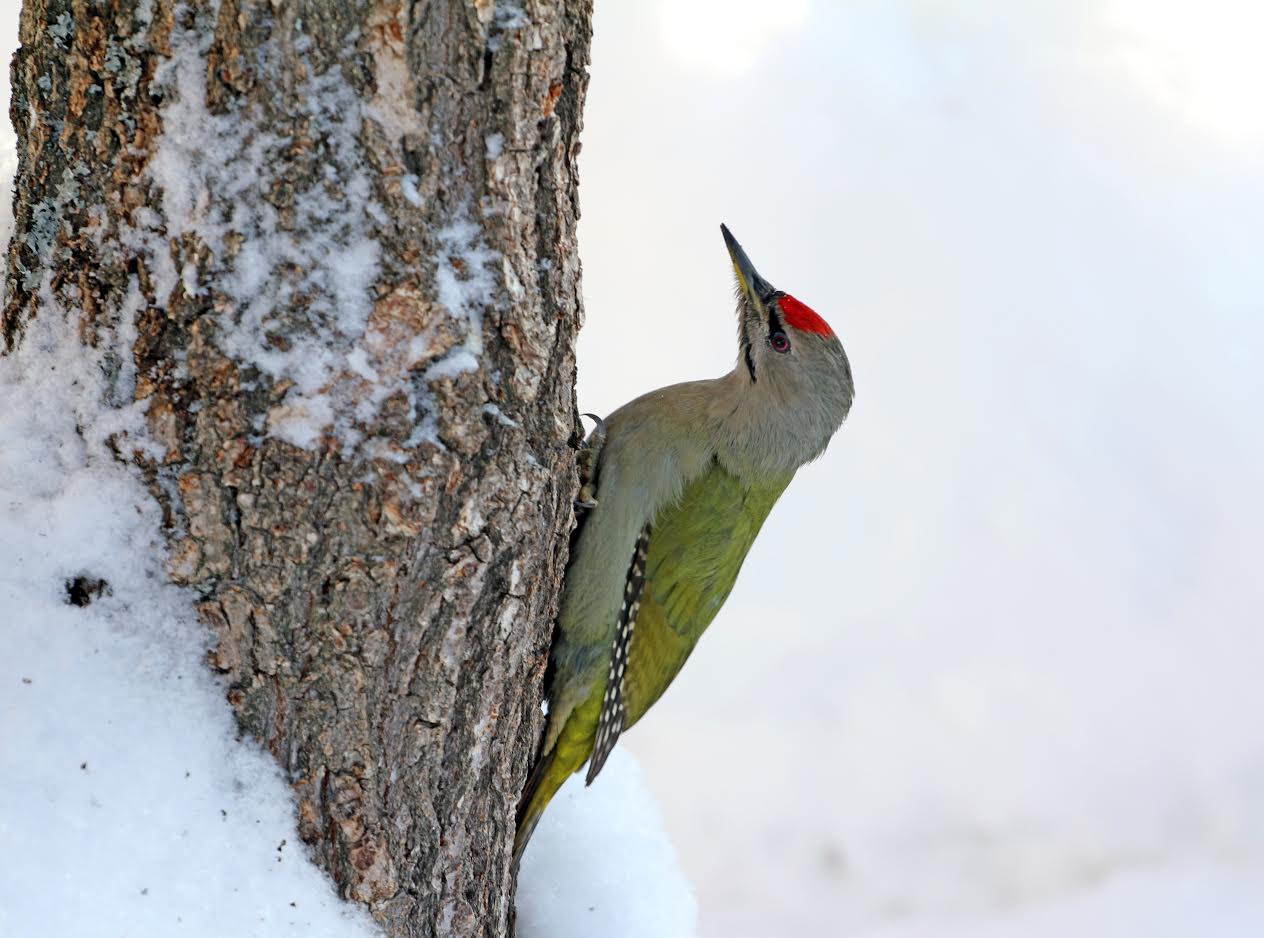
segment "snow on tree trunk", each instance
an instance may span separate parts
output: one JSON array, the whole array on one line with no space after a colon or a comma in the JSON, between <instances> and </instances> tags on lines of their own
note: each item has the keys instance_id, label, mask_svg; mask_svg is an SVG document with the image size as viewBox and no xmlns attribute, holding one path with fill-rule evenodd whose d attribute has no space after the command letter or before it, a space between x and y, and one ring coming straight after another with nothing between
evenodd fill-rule
<instances>
[{"instance_id":1,"label":"snow on tree trunk","mask_svg":"<svg viewBox=\"0 0 1264 938\"><path fill-rule=\"evenodd\" d=\"M110 406L143 410L147 435L121 430L108 438L113 457L134 463L163 507L170 538L169 576L189 588L214 639L209 664L222 674L241 727L273 752L292 781L302 836L346 897L364 903L392 935L505 935L511 922L512 886L508 865L514 810L540 729L539 688L572 518L574 340L580 317L575 164L588 58L590 0L370 0L190 0L25 0L12 78L19 159L3 321L3 349L18 347L33 317L74 321L83 350L106 374Z\"/></svg>"}]
</instances>

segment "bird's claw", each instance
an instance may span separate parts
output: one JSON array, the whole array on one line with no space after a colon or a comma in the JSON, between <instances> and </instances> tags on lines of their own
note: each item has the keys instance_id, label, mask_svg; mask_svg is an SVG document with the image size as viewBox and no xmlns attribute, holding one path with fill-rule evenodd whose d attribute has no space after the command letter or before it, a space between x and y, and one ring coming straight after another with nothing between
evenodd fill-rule
<instances>
[{"instance_id":1,"label":"bird's claw","mask_svg":"<svg viewBox=\"0 0 1264 938\"><path fill-rule=\"evenodd\" d=\"M580 448L577 455L577 466L581 487L574 501L576 509L590 510L598 505L596 481L598 458L606 437L606 426L604 420L593 414L582 414L595 421L595 426Z\"/></svg>"}]
</instances>

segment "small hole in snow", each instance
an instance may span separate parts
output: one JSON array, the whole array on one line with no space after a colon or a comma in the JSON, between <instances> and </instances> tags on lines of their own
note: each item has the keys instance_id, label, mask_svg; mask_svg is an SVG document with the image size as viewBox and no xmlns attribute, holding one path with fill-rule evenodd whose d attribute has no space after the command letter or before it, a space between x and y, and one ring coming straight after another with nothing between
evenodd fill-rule
<instances>
[{"instance_id":1,"label":"small hole in snow","mask_svg":"<svg viewBox=\"0 0 1264 938\"><path fill-rule=\"evenodd\" d=\"M112 591L110 585L106 580L86 575L80 575L65 581L65 588L67 596L66 602L77 607L85 607L98 598L105 595L110 595Z\"/></svg>"}]
</instances>

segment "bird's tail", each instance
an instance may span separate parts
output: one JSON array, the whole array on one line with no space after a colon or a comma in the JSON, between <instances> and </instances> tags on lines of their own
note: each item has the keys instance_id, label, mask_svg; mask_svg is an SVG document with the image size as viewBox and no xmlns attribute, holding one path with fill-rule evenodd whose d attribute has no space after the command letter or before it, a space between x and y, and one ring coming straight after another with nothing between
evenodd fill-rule
<instances>
[{"instance_id":1,"label":"bird's tail","mask_svg":"<svg viewBox=\"0 0 1264 938\"><path fill-rule=\"evenodd\" d=\"M547 754L541 756L530 776L519 805L513 859L513 867L517 869L526 846L543 812L558 790L574 770L573 766L562 764L558 757L558 748L556 744Z\"/></svg>"}]
</instances>

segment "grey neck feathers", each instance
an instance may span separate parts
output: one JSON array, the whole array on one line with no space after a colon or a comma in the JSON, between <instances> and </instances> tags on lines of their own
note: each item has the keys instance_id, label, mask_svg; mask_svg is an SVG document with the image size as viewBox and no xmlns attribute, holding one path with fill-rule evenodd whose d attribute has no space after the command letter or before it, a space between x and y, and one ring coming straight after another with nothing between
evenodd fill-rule
<instances>
[{"instance_id":1,"label":"grey neck feathers","mask_svg":"<svg viewBox=\"0 0 1264 938\"><path fill-rule=\"evenodd\" d=\"M732 372L714 382L716 453L722 464L739 475L755 479L790 475L799 467L819 457L849 412L853 394L850 371L844 353L836 338L798 360L757 362L757 378L752 382L747 361L740 359Z\"/></svg>"}]
</instances>

